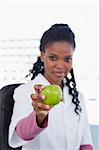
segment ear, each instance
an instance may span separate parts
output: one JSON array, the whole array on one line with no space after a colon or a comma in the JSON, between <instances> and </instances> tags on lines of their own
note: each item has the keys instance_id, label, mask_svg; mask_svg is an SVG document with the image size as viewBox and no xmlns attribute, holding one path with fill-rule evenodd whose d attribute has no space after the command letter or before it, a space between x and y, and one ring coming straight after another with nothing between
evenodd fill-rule
<instances>
[{"instance_id":1,"label":"ear","mask_svg":"<svg viewBox=\"0 0 99 150\"><path fill-rule=\"evenodd\" d=\"M41 52L40 58L42 62L44 59L45 53L43 52Z\"/></svg>"}]
</instances>

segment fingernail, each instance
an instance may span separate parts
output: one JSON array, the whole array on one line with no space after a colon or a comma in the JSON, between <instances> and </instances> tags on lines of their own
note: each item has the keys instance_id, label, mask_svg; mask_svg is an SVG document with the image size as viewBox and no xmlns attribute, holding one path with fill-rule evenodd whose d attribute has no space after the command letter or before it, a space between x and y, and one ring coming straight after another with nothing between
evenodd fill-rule
<instances>
[{"instance_id":1,"label":"fingernail","mask_svg":"<svg viewBox=\"0 0 99 150\"><path fill-rule=\"evenodd\" d=\"M38 99L45 99L45 96L43 95L38 95Z\"/></svg>"},{"instance_id":2,"label":"fingernail","mask_svg":"<svg viewBox=\"0 0 99 150\"><path fill-rule=\"evenodd\" d=\"M45 99L45 95L41 95L42 99Z\"/></svg>"},{"instance_id":3,"label":"fingernail","mask_svg":"<svg viewBox=\"0 0 99 150\"><path fill-rule=\"evenodd\" d=\"M50 109L50 106L48 105L46 105L46 109Z\"/></svg>"}]
</instances>

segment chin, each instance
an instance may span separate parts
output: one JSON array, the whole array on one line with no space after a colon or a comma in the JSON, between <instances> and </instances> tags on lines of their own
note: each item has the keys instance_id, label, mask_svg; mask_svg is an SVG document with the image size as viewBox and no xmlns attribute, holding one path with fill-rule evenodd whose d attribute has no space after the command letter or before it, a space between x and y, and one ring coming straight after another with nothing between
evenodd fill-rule
<instances>
[{"instance_id":1,"label":"chin","mask_svg":"<svg viewBox=\"0 0 99 150\"><path fill-rule=\"evenodd\" d=\"M59 78L57 79L55 78L55 79L53 79L53 83L58 84L62 82L63 78ZM56 80L55 80L56 79Z\"/></svg>"}]
</instances>

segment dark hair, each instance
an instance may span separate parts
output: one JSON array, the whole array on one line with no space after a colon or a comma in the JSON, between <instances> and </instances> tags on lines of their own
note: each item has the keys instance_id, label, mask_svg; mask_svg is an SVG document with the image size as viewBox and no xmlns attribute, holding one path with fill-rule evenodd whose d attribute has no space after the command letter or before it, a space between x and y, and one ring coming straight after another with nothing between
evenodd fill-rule
<instances>
[{"instance_id":1,"label":"dark hair","mask_svg":"<svg viewBox=\"0 0 99 150\"><path fill-rule=\"evenodd\" d=\"M58 41L66 41L70 42L73 46L74 49L75 47L75 39L74 41L75 36L73 32L71 30L67 24L54 24L56 25L52 25L51 28L50 28L46 31L44 33L40 41L40 51L44 51L47 45L53 42Z\"/></svg>"},{"instance_id":2,"label":"dark hair","mask_svg":"<svg viewBox=\"0 0 99 150\"><path fill-rule=\"evenodd\" d=\"M75 50L76 45L75 42L75 36L71 29L70 28L67 24L55 24L50 27L52 28L50 28L46 31L44 33L41 38L40 43L40 49L41 53L42 51L44 52L47 46L52 43L56 41L66 41L72 44L72 45ZM78 95L79 93L76 88L76 84L74 76L73 70L72 68L70 72L71 78L67 78L69 77L67 76L64 78L66 82L65 83L66 87L67 85L69 89L69 94L72 95L72 102L75 106L75 113L79 115L79 112L81 112L81 108L79 104L81 102L78 99ZM32 76L31 80L33 80L39 73L44 74L44 63L41 61L40 57L38 57L37 62L33 64L33 69L31 70Z\"/></svg>"}]
</instances>

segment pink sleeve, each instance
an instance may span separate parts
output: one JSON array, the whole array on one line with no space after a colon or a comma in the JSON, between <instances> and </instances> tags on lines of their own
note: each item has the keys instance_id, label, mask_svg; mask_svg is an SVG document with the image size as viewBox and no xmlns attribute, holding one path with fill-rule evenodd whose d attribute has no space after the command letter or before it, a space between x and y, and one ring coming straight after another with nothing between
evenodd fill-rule
<instances>
[{"instance_id":1,"label":"pink sleeve","mask_svg":"<svg viewBox=\"0 0 99 150\"><path fill-rule=\"evenodd\" d=\"M79 150L93 150L93 149L92 145L87 144L85 145L81 145Z\"/></svg>"},{"instance_id":2,"label":"pink sleeve","mask_svg":"<svg viewBox=\"0 0 99 150\"><path fill-rule=\"evenodd\" d=\"M32 139L37 135L43 130L47 127L48 123L48 115L46 118L44 121L44 122L41 127L38 126L36 120L36 116L35 111L33 112L27 117L19 121L16 127L16 131L19 136L20 137L25 140L31 140Z\"/></svg>"}]
</instances>

